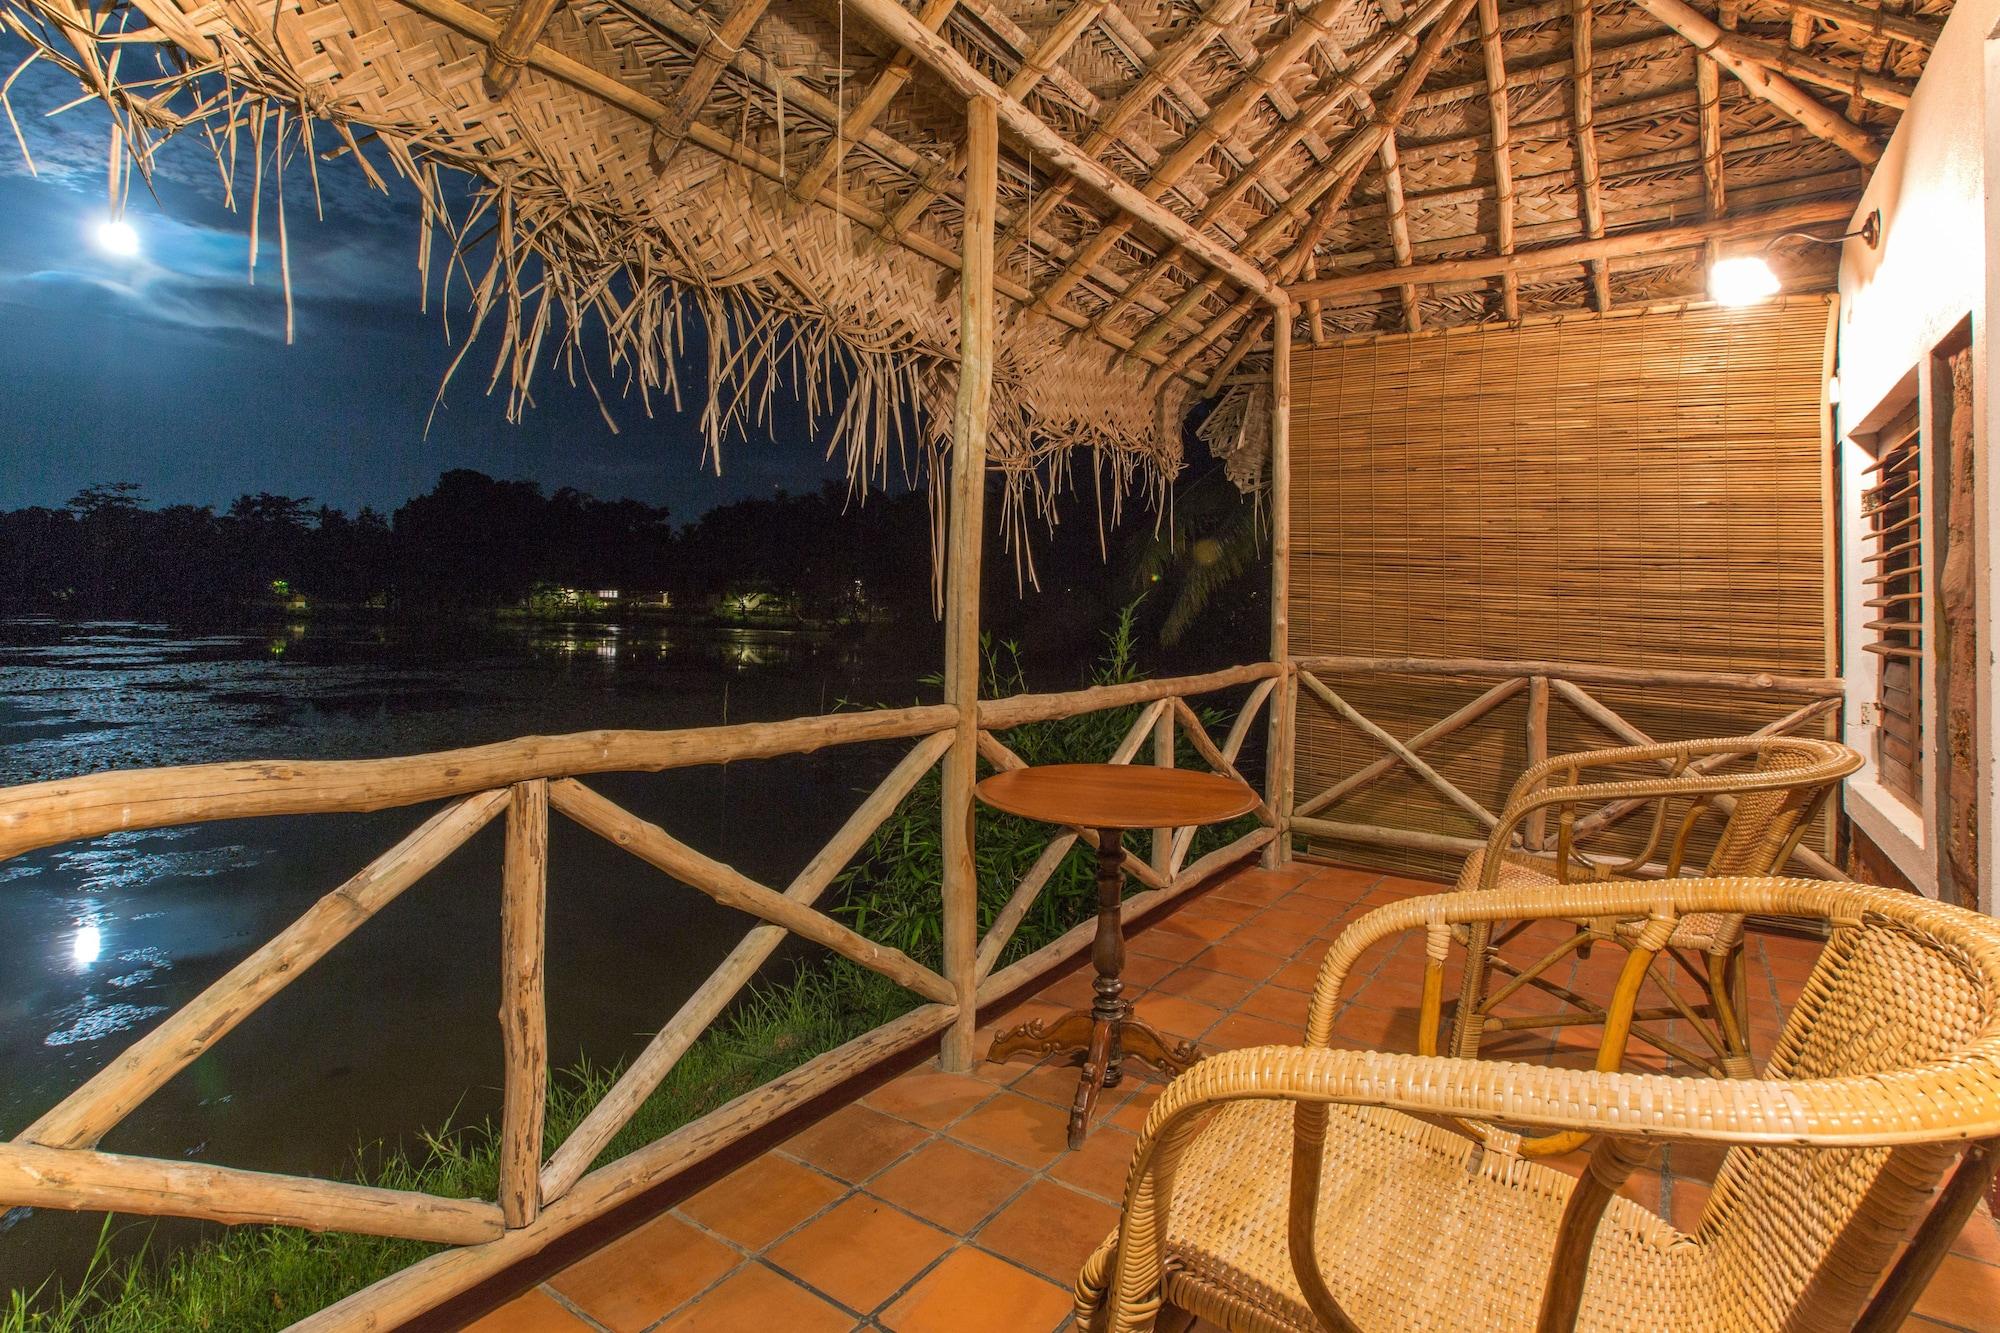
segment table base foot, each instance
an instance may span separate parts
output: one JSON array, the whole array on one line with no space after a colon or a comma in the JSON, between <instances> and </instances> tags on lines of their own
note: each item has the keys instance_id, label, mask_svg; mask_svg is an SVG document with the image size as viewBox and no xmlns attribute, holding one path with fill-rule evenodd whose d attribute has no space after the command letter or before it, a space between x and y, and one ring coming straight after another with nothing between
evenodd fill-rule
<instances>
[{"instance_id":1,"label":"table base foot","mask_svg":"<svg viewBox=\"0 0 2000 1333\"><path fill-rule=\"evenodd\" d=\"M1143 1021L1129 1016L1112 1019L1086 1011L1073 1011L1052 1020L1033 1020L996 1035L987 1056L996 1063L1024 1053L1038 1058L1064 1053L1077 1057L1082 1067L1068 1125L1068 1144L1073 1150L1082 1147L1100 1090L1122 1082L1122 1061L1132 1058L1171 1077L1180 1074L1202 1057L1194 1041L1173 1042Z\"/></svg>"}]
</instances>

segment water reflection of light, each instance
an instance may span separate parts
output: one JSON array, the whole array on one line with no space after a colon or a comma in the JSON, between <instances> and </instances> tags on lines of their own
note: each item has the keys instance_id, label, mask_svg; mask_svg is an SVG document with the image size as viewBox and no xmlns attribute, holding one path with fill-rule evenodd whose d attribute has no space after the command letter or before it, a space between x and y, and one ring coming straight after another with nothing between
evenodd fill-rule
<instances>
[{"instance_id":1,"label":"water reflection of light","mask_svg":"<svg viewBox=\"0 0 2000 1333\"><path fill-rule=\"evenodd\" d=\"M78 970L85 970L97 960L102 950L102 931L96 924L79 926L72 940L71 950L73 962Z\"/></svg>"}]
</instances>

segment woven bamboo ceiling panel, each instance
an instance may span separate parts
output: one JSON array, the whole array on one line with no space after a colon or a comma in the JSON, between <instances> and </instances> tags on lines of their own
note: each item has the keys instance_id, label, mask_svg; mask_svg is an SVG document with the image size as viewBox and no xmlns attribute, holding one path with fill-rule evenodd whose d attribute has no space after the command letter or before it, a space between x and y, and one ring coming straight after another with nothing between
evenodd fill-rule
<instances>
[{"instance_id":1,"label":"woven bamboo ceiling panel","mask_svg":"<svg viewBox=\"0 0 2000 1333\"><path fill-rule=\"evenodd\" d=\"M688 318L705 322L710 437L757 424L778 383L834 414L856 469L875 467L917 439L938 448L956 375L956 293L967 76L1003 89L994 463L1045 490L1074 446L1094 448L1119 490L1169 478L1179 463L1184 408L1267 348L1272 307L1252 288L1257 272L1294 292L1297 337L1323 342L1359 334L1700 299L1705 244L1839 226L1935 43L1948 0L1725 0L1719 10L1666 0L922 0L458 0L0 0L8 26L114 108L113 189L174 132L208 136L236 193L249 191L253 154L414 181L472 294L480 333L500 341L495 374L524 406L536 368L583 355L601 386L643 401L671 394ZM1772 251L1789 288L1825 288L1836 251L1792 238ZM478 181L471 216L439 182L450 168Z\"/></svg>"}]
</instances>

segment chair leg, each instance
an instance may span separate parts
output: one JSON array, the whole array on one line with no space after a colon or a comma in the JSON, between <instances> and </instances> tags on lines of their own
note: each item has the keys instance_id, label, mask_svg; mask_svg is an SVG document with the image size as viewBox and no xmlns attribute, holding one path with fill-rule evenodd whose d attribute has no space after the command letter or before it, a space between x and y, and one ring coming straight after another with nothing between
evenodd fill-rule
<instances>
[{"instance_id":1,"label":"chair leg","mask_svg":"<svg viewBox=\"0 0 2000 1333\"><path fill-rule=\"evenodd\" d=\"M1606 1007L1605 1028L1595 1064L1599 1072L1616 1072L1621 1066L1631 1034L1639 993L1658 951L1635 947L1629 951L1612 997ZM1557 1156L1582 1146L1592 1136L1580 1131L1569 1131L1522 1140L1521 1155L1533 1157Z\"/></svg>"},{"instance_id":2,"label":"chair leg","mask_svg":"<svg viewBox=\"0 0 2000 1333\"><path fill-rule=\"evenodd\" d=\"M1747 1078L1753 1075L1747 1028L1747 1016L1742 1007L1745 988L1743 984L1744 960L1740 944L1725 954L1707 954L1707 986L1710 1002L1724 1046L1723 1063L1730 1077Z\"/></svg>"},{"instance_id":3,"label":"chair leg","mask_svg":"<svg viewBox=\"0 0 2000 1333\"><path fill-rule=\"evenodd\" d=\"M1461 993L1454 1019L1450 1053L1457 1058L1477 1058L1481 1039L1489 963L1492 950L1492 924L1487 922L1475 922L1469 926L1465 960L1461 982Z\"/></svg>"}]
</instances>

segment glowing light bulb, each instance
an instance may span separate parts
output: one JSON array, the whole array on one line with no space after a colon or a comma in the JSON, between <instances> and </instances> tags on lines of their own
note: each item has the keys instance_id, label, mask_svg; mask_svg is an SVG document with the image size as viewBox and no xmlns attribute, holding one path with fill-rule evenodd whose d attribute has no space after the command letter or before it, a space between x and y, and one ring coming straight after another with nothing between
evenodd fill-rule
<instances>
[{"instance_id":1,"label":"glowing light bulb","mask_svg":"<svg viewBox=\"0 0 2000 1333\"><path fill-rule=\"evenodd\" d=\"M95 925L84 925L79 927L72 941L72 959L79 970L85 969L95 962L101 953L102 943L101 928Z\"/></svg>"},{"instance_id":2,"label":"glowing light bulb","mask_svg":"<svg viewBox=\"0 0 2000 1333\"><path fill-rule=\"evenodd\" d=\"M120 258L133 258L139 254L141 246L139 234L132 224L121 218L113 218L100 221L94 230L94 240L99 249L110 255Z\"/></svg>"},{"instance_id":3,"label":"glowing light bulb","mask_svg":"<svg viewBox=\"0 0 2000 1333\"><path fill-rule=\"evenodd\" d=\"M1709 288L1712 299L1724 306L1744 306L1763 301L1780 291L1781 284L1765 259L1757 254L1718 260L1709 271Z\"/></svg>"}]
</instances>

